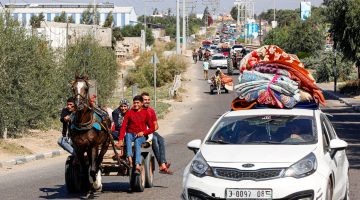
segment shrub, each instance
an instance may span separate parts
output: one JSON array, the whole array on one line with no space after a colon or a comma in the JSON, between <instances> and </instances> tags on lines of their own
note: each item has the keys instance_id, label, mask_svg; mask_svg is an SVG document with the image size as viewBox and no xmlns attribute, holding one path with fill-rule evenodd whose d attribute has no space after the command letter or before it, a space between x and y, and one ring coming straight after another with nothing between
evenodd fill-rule
<instances>
[{"instance_id":1,"label":"shrub","mask_svg":"<svg viewBox=\"0 0 360 200\"><path fill-rule=\"evenodd\" d=\"M349 81L344 85L339 88L340 89L340 93L346 94L349 95L360 95L360 80L352 80L354 81Z\"/></svg>"},{"instance_id":2,"label":"shrub","mask_svg":"<svg viewBox=\"0 0 360 200\"><path fill-rule=\"evenodd\" d=\"M151 57L154 52L145 52L140 55L140 57L135 64L136 65L136 69L130 71L126 78L125 85L130 86L136 83L141 88L148 86L152 86L154 83L153 64L150 63ZM175 75L185 71L187 63L179 57L173 56L165 58L163 57L161 52L157 53L160 62L157 66L157 76L156 85L159 87L163 86L167 83L172 82Z\"/></svg>"},{"instance_id":3,"label":"shrub","mask_svg":"<svg viewBox=\"0 0 360 200\"><path fill-rule=\"evenodd\" d=\"M334 54L331 52L327 52L319 51L313 56L309 57L302 60L306 68L312 69L316 71L314 78L319 82L326 82L333 81L334 77L333 65L334 63ZM339 81L344 81L349 80L349 77L353 69L353 63L350 61L344 60L344 58L342 54L341 53L337 53L336 61L337 63L336 68L337 74L336 74Z\"/></svg>"}]
</instances>

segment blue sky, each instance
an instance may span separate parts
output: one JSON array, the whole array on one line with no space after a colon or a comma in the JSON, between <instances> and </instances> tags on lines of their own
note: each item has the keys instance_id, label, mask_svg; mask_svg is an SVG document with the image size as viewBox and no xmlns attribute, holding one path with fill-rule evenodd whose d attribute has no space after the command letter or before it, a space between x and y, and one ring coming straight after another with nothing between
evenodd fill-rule
<instances>
[{"instance_id":1,"label":"blue sky","mask_svg":"<svg viewBox=\"0 0 360 200\"><path fill-rule=\"evenodd\" d=\"M96 0L96 2L113 2L117 5L122 6L131 6L135 7L136 12L139 16L144 13L144 0L118 0L114 1L108 0ZM148 12L154 10L152 9L157 8L160 10L167 10L167 8L171 8L174 14L175 12L176 0L153 0L156 1L161 1L157 3L148 4L147 8ZM292 9L299 8L300 2L302 0L275 0L276 9ZM259 13L268 9L272 9L274 0L255 0L255 13L259 14ZM18 3L33 3L40 2L55 3L70 2L72 3L76 1L66 0L22 0L18 0ZM220 0L220 11L222 12L227 11L228 13L234 3L234 0ZM201 13L204 9L204 5L202 5L202 0L187 0L190 1L196 2L196 12ZM319 6L324 0L310 0L314 6ZM91 3L94 1L82 0L78 0L78 2L85 3ZM10 1L3 1L3 3L7 3Z\"/></svg>"}]
</instances>

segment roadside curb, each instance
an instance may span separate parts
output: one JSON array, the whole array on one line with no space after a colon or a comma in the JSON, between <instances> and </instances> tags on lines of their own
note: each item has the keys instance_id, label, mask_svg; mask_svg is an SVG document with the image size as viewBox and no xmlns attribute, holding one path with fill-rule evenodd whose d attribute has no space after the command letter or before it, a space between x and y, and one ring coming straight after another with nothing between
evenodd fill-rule
<instances>
[{"instance_id":1,"label":"roadside curb","mask_svg":"<svg viewBox=\"0 0 360 200\"><path fill-rule=\"evenodd\" d=\"M37 154L28 155L26 156L16 157L16 158L4 161L0 161L0 168L6 168L11 167L15 165L18 165L27 163L39 160L41 160L56 157L61 155L65 153L65 152L66 151L58 149L60 150L54 150L49 152Z\"/></svg>"},{"instance_id":2,"label":"roadside curb","mask_svg":"<svg viewBox=\"0 0 360 200\"><path fill-rule=\"evenodd\" d=\"M356 106L354 105L350 102L344 98L340 97L336 94L334 92L330 92L325 90L321 90L324 91L322 92L338 100L343 103L344 103L348 106L352 108L354 111L359 112L360 112L360 106Z\"/></svg>"}]
</instances>

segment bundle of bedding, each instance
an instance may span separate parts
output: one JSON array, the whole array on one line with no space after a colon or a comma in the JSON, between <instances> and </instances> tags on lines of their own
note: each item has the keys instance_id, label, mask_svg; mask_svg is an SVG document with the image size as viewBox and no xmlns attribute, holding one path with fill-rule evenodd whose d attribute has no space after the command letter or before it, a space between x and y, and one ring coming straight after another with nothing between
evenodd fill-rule
<instances>
[{"instance_id":1,"label":"bundle of bedding","mask_svg":"<svg viewBox=\"0 0 360 200\"><path fill-rule=\"evenodd\" d=\"M234 87L238 97L233 101L232 110L249 109L257 105L265 105L278 108L292 108L299 104L304 105L307 103L311 104L315 103L325 105L325 100L323 94L316 84L314 79L310 73L304 68L304 66L296 56L290 55L277 46L273 45L266 45L246 55L242 60L240 64L240 69L239 84Z\"/></svg>"}]
</instances>

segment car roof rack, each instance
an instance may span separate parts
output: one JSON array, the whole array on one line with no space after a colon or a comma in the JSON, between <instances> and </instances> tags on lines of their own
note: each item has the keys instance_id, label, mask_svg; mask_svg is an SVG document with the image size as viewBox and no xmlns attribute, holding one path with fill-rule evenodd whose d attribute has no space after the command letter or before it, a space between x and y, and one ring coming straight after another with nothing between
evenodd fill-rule
<instances>
[{"instance_id":1,"label":"car roof rack","mask_svg":"<svg viewBox=\"0 0 360 200\"><path fill-rule=\"evenodd\" d=\"M314 101L310 101L312 102L299 102L292 108L280 108L273 106L265 104L261 104L257 103L251 108L250 109L283 109L303 109L316 110L320 108L318 103ZM232 109L231 109L231 111L237 111ZM247 110L245 109L240 109L243 110Z\"/></svg>"}]
</instances>

